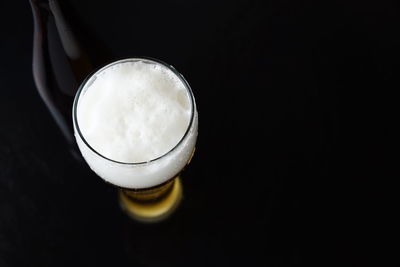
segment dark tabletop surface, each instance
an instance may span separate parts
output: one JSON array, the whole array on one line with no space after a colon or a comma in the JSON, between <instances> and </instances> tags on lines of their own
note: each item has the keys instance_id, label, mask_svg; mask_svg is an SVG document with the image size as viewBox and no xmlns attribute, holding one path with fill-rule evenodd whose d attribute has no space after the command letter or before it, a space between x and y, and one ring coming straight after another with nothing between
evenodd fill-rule
<instances>
[{"instance_id":1,"label":"dark tabletop surface","mask_svg":"<svg viewBox=\"0 0 400 267\"><path fill-rule=\"evenodd\" d=\"M398 225L397 215L399 204L396 181L399 177L398 154L395 144L398 104L395 92L399 90L400 50L399 4L394 1L272 1L82 1L70 1L82 40L93 55L102 48L108 51L108 60L136 56L149 56L163 60L177 68L191 84L199 110L199 135L196 154L183 176L184 200L175 214L163 223L148 225L133 222L119 209L116 190L92 173L87 166L76 162L65 148L64 139L37 92L32 77L32 47L33 25L29 1L0 1L0 32L0 267L17 266L214 266L270 266L302 263L383 264L399 264Z\"/></svg>"}]
</instances>

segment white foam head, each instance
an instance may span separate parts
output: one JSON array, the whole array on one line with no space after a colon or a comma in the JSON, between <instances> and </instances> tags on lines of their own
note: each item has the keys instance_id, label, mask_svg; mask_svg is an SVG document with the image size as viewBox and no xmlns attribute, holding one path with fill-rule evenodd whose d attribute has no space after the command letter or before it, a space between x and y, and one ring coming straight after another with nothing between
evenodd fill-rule
<instances>
[{"instance_id":1,"label":"white foam head","mask_svg":"<svg viewBox=\"0 0 400 267\"><path fill-rule=\"evenodd\" d=\"M197 136L197 113L194 98L189 86L180 74L173 69L159 62L147 59L126 59L109 64L98 71L89 78L78 92L75 100L73 113L75 134L77 142L83 156L93 171L110 183L127 188L145 188L157 185L173 177L183 168L193 152Z\"/></svg>"}]
</instances>

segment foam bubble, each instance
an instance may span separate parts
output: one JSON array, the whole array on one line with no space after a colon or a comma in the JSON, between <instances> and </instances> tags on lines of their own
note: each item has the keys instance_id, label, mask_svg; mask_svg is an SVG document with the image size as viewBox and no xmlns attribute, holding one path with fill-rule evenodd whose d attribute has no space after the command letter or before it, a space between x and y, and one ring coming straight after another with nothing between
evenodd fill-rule
<instances>
[{"instance_id":1,"label":"foam bubble","mask_svg":"<svg viewBox=\"0 0 400 267\"><path fill-rule=\"evenodd\" d=\"M77 104L77 122L84 138L91 147L100 154L115 161L126 163L132 163L149 162L143 165L122 165L108 161L98 156L84 144L80 135L76 134L78 144L83 155L91 168L103 178L117 185L130 188L141 188L158 184L164 179L170 178L183 167L181 163L188 159L193 150L197 134L197 114L195 108L191 101L191 95L183 82L173 71L161 64L150 60L132 60L120 61L105 67L92 76L83 88ZM148 161L161 157L173 149L182 140L180 146L167 156L153 162ZM181 140L189 127L192 128L186 138ZM196 113L195 118L190 126L192 112Z\"/></svg>"}]
</instances>

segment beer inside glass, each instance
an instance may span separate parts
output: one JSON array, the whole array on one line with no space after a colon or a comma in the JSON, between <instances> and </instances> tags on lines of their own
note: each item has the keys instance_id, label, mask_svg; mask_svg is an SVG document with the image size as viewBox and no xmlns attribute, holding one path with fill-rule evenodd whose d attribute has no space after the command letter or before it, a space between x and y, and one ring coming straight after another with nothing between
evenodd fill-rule
<instances>
[{"instance_id":1,"label":"beer inside glass","mask_svg":"<svg viewBox=\"0 0 400 267\"><path fill-rule=\"evenodd\" d=\"M119 188L119 199L121 206L126 213L133 218L142 221L158 221L167 217L178 205L182 195L182 188L179 175L185 166L189 163L194 152L197 136L198 118L194 96L188 83L179 72L171 66L159 60L147 58L130 58L114 62L101 68L86 78L80 87L75 97L73 107L73 120L74 132L78 146L84 158L92 170L105 181ZM180 130L175 137L177 142L163 153L152 158L130 162L110 157L95 147L96 142L102 145L98 140L102 140L105 147L109 147L112 142L118 143L125 153L136 153L135 157L140 159L142 154L147 156L146 145L151 149L158 149L154 146L162 143L162 139L156 143L141 144L134 135L122 138L120 143L118 129L111 129L105 128L104 132L117 131L114 135L102 136L101 131L94 133L98 135L91 144L89 134L85 136L85 123L92 127L94 121L98 120L106 126L107 121L113 121L113 114L105 113L105 118L96 118L97 114L92 112L90 117L84 117L83 113L97 101L85 100L89 98L97 98L97 90L101 87L91 86L95 83L101 85L103 77L108 70L128 65L126 64L145 66L140 68L140 71L145 70L159 69L174 81L181 90L179 95L178 104L184 100L184 105L187 110L187 125ZM117 78L112 85L112 94L119 94L119 82ZM149 88L142 76L150 76L147 72L137 76L144 88ZM121 77L121 81L135 77L124 77L130 73L122 70L116 77ZM134 120L127 123L121 121L122 127L129 127L136 124ZM133 144L130 140L138 143L138 149L129 146ZM163 87L162 80L157 80L154 84ZM116 128L120 127L119 123L109 126ZM170 126L177 122L172 117ZM147 120L140 120L146 126ZM147 102L149 98L143 98L143 102ZM140 100L132 98L133 103ZM104 80L109 87L110 81ZM129 140L125 147L124 140ZM147 113L151 114L152 110L150 108ZM115 103L117 111L119 103ZM151 134L158 133L157 129ZM164 103L159 101L160 106ZM117 155L119 151L114 151ZM142 137L146 140L146 136Z\"/></svg>"}]
</instances>

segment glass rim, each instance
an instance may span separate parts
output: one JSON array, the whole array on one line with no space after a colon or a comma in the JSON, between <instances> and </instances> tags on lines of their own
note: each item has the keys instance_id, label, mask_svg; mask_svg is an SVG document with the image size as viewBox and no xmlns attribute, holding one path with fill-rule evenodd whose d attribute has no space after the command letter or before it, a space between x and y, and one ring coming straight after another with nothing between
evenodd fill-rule
<instances>
[{"instance_id":1,"label":"glass rim","mask_svg":"<svg viewBox=\"0 0 400 267\"><path fill-rule=\"evenodd\" d=\"M194 96L192 90L190 86L182 74L177 71L173 66L168 64L161 60L149 57L139 56L141 57L134 57L121 59L113 61L110 63L101 66L97 68L89 74L87 76L80 85L75 95L73 103L72 113L73 121L73 125L77 133L85 145L94 153L106 160L118 164L132 166L137 166L146 165L159 160L167 156L177 149L185 139L188 135L193 125L195 115L196 111L196 106ZM91 79L95 75L108 68L114 65L126 62L133 62L136 61L145 61L161 65L174 73L179 79L183 84L189 96L191 108L191 113L189 123L187 128L185 132L182 137L177 144L165 153L153 159L147 161L137 162L124 162L112 159L107 157L100 153L89 144L82 133L79 126L77 115L78 103L81 95L86 85Z\"/></svg>"}]
</instances>

